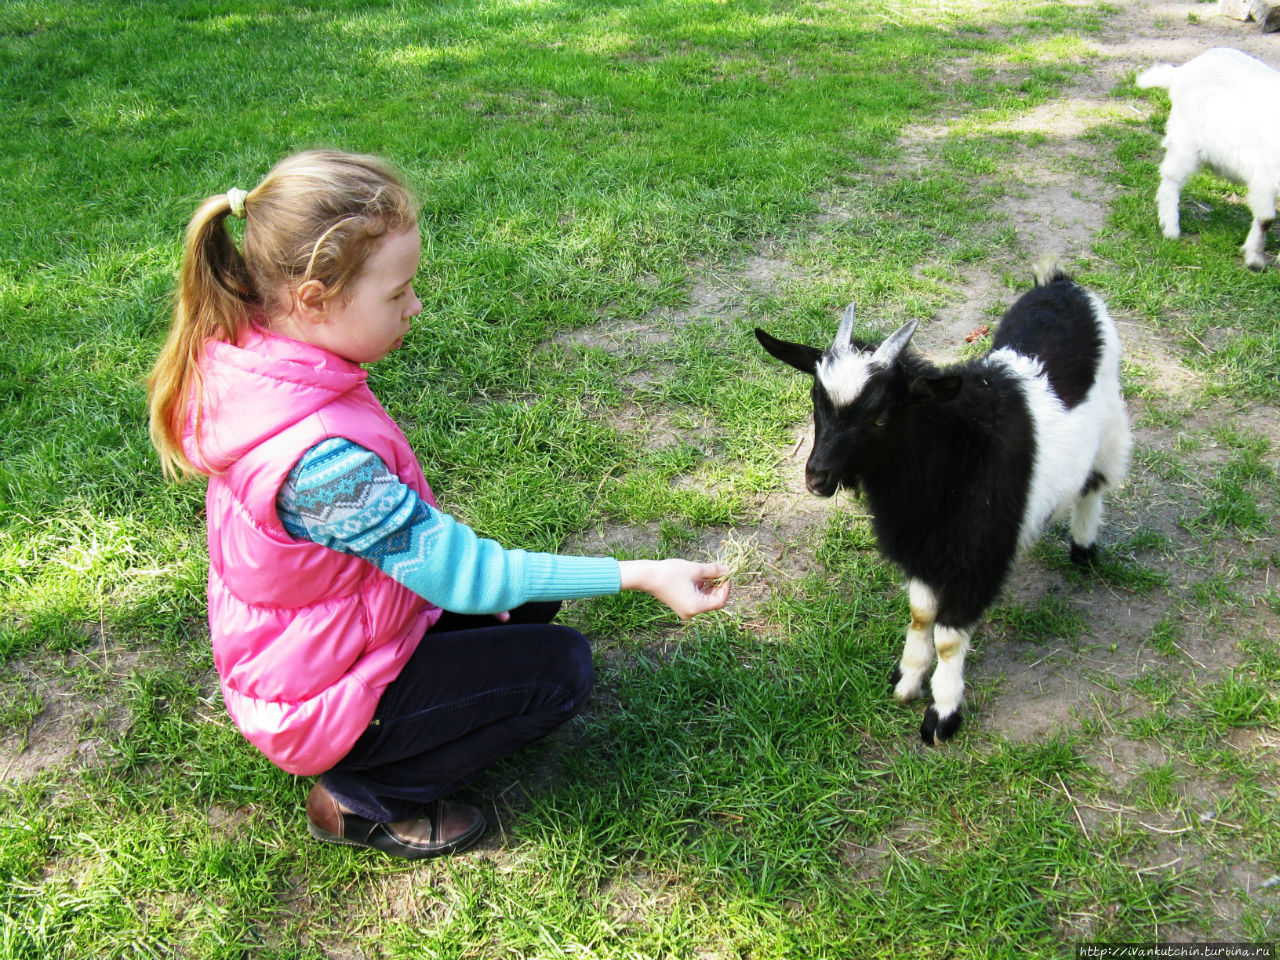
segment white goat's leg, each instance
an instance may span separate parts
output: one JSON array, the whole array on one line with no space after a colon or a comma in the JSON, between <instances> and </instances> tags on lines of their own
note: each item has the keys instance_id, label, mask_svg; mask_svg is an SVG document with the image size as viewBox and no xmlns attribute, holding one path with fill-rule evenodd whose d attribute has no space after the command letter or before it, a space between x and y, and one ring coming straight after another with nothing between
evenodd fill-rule
<instances>
[{"instance_id":1,"label":"white goat's leg","mask_svg":"<svg viewBox=\"0 0 1280 960\"><path fill-rule=\"evenodd\" d=\"M1255 271L1264 269L1265 265L1264 251L1267 233L1274 221L1276 213L1276 203L1277 185L1264 182L1255 182L1250 185L1248 198L1253 220L1250 232L1242 248L1246 266Z\"/></svg>"},{"instance_id":2,"label":"white goat's leg","mask_svg":"<svg viewBox=\"0 0 1280 960\"><path fill-rule=\"evenodd\" d=\"M970 646L969 641L973 628L959 628L939 625L935 627L934 640L938 661L931 683L933 702L927 710L921 728L921 739L928 744L939 744L950 738L960 727L962 717L960 708L963 701L964 683L964 661Z\"/></svg>"},{"instance_id":3,"label":"white goat's leg","mask_svg":"<svg viewBox=\"0 0 1280 960\"><path fill-rule=\"evenodd\" d=\"M904 703L919 697L922 693L924 677L933 661L934 646L933 642L934 624L937 612L937 599L933 591L921 581L912 579L907 583L911 614L911 623L907 632L900 664L895 670L891 679L894 686L894 695L897 700Z\"/></svg>"},{"instance_id":4,"label":"white goat's leg","mask_svg":"<svg viewBox=\"0 0 1280 960\"><path fill-rule=\"evenodd\" d=\"M1185 182L1199 169L1199 161L1194 151L1183 151L1171 146L1167 151L1160 168L1161 180L1157 193L1157 206L1159 221L1166 239L1180 237L1179 214L1180 195Z\"/></svg>"}]
</instances>

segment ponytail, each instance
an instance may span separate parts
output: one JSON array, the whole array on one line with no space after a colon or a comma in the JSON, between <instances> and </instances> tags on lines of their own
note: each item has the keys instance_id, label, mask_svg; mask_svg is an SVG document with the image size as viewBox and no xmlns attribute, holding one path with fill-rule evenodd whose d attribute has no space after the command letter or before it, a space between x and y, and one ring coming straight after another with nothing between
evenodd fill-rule
<instances>
[{"instance_id":1,"label":"ponytail","mask_svg":"<svg viewBox=\"0 0 1280 960\"><path fill-rule=\"evenodd\" d=\"M188 225L171 327L167 338L147 381L150 399L150 436L159 454L164 473L172 478L199 473L187 457L182 447L183 429L193 391L199 392L199 358L209 338L234 342L248 325L256 300L246 266L224 222L233 209L227 195L208 198L199 208Z\"/></svg>"}]
</instances>

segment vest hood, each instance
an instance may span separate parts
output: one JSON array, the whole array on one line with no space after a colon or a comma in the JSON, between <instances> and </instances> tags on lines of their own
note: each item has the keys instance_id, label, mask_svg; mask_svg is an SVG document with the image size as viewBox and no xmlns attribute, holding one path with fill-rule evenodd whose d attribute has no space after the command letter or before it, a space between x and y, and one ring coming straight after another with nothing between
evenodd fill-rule
<instances>
[{"instance_id":1,"label":"vest hood","mask_svg":"<svg viewBox=\"0 0 1280 960\"><path fill-rule=\"evenodd\" d=\"M246 332L236 344L213 340L207 342L200 381L195 384L182 446L191 463L207 475L223 472L254 447L364 384L368 375L362 367L321 348L274 334L255 327Z\"/></svg>"}]
</instances>

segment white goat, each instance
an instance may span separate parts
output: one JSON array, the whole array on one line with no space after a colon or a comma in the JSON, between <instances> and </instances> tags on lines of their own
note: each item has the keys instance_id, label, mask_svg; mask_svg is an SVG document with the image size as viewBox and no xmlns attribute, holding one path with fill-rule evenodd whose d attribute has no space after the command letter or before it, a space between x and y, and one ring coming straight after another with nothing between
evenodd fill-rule
<instances>
[{"instance_id":1,"label":"white goat","mask_svg":"<svg viewBox=\"0 0 1280 960\"><path fill-rule=\"evenodd\" d=\"M1181 190L1186 181L1204 165L1223 177L1248 186L1248 203L1253 215L1252 228L1242 248L1246 265L1252 270L1263 270L1265 237L1275 218L1277 193L1280 188L1280 72L1234 48L1214 48L1177 67L1161 63L1143 72L1136 81L1139 88L1160 87L1168 89L1172 104L1163 142L1166 152L1160 168L1161 180L1157 195L1158 216L1165 237L1176 238L1180 235L1178 210Z\"/></svg>"}]
</instances>

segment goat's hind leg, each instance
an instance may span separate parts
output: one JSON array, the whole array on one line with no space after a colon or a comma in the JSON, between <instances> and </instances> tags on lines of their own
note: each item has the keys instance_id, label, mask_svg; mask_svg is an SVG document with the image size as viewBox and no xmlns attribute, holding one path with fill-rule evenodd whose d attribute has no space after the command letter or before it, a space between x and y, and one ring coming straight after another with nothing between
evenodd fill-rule
<instances>
[{"instance_id":1,"label":"goat's hind leg","mask_svg":"<svg viewBox=\"0 0 1280 960\"><path fill-rule=\"evenodd\" d=\"M937 610L937 598L933 591L920 580L912 579L907 582L911 613L911 623L907 632L900 664L895 668L890 681L894 688L894 696L899 702L906 703L920 696L923 690L923 680L933 662L934 649L933 636Z\"/></svg>"},{"instance_id":2,"label":"goat's hind leg","mask_svg":"<svg viewBox=\"0 0 1280 960\"><path fill-rule=\"evenodd\" d=\"M1070 527L1071 542L1070 559L1073 564L1086 567L1095 561L1097 554L1096 542L1103 512L1103 497L1106 491L1118 485L1126 476L1132 439L1122 400L1117 396L1092 469L1072 507Z\"/></svg>"},{"instance_id":3,"label":"goat's hind leg","mask_svg":"<svg viewBox=\"0 0 1280 960\"><path fill-rule=\"evenodd\" d=\"M1164 236L1171 239L1180 237L1179 210L1181 191L1186 182L1199 168L1199 160L1194 151L1181 150L1174 147L1168 149L1160 167L1161 180L1157 192L1157 205L1158 217Z\"/></svg>"},{"instance_id":4,"label":"goat's hind leg","mask_svg":"<svg viewBox=\"0 0 1280 960\"><path fill-rule=\"evenodd\" d=\"M961 708L964 689L964 661L970 646L972 627L965 628L937 625L934 632L934 643L938 657L938 663L931 681L932 703L925 712L920 731L922 740L927 744L937 745L951 738L960 727L962 720Z\"/></svg>"},{"instance_id":5,"label":"goat's hind leg","mask_svg":"<svg viewBox=\"0 0 1280 960\"><path fill-rule=\"evenodd\" d=\"M1096 542L1102 514L1102 495L1106 482L1106 477L1095 469L1090 475L1082 489L1078 494L1072 509L1070 527L1070 562L1078 566L1089 566L1096 560L1097 554Z\"/></svg>"},{"instance_id":6,"label":"goat's hind leg","mask_svg":"<svg viewBox=\"0 0 1280 960\"><path fill-rule=\"evenodd\" d=\"M1275 184L1256 182L1250 185L1248 199L1253 218L1250 232L1242 248L1246 266L1255 271L1262 271L1265 267L1265 256L1264 252L1267 233L1273 224L1276 213L1276 202L1277 188Z\"/></svg>"}]
</instances>

